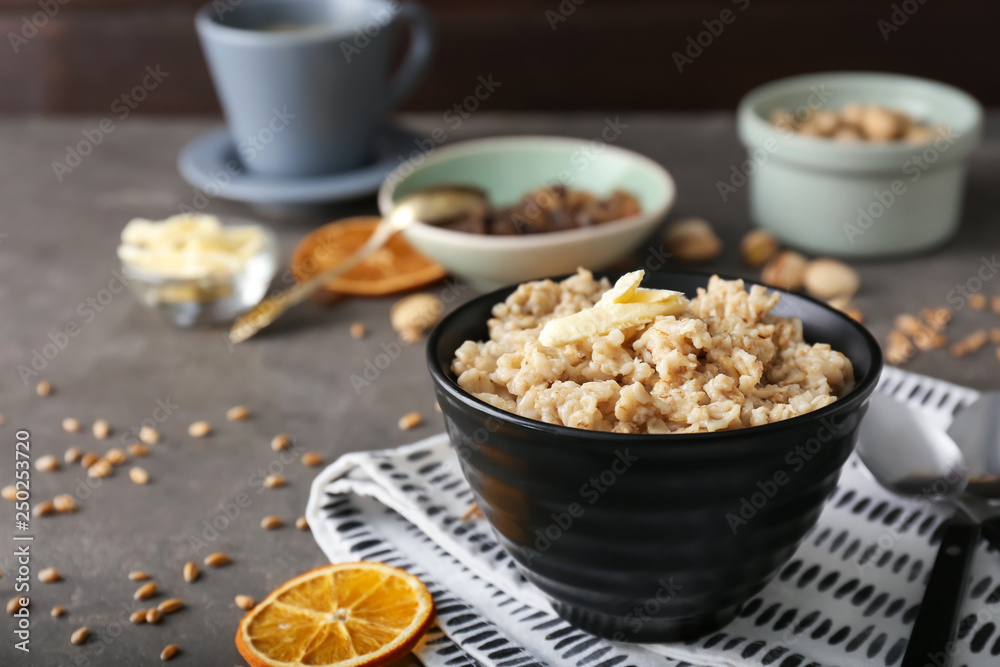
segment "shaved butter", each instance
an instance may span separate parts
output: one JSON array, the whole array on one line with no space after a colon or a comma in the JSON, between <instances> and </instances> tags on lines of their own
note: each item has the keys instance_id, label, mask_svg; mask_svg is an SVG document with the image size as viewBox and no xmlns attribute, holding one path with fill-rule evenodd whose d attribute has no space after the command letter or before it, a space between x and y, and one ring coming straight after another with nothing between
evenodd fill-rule
<instances>
[{"instance_id":1,"label":"shaved butter","mask_svg":"<svg viewBox=\"0 0 1000 667\"><path fill-rule=\"evenodd\" d=\"M644 276L644 270L638 270L626 274L619 278L613 286L603 294L595 306L596 307L612 303L628 303L634 296Z\"/></svg>"},{"instance_id":2,"label":"shaved butter","mask_svg":"<svg viewBox=\"0 0 1000 667\"><path fill-rule=\"evenodd\" d=\"M200 279L215 276L230 276L244 270L248 261L263 250L266 244L266 237L262 228L256 225L224 226L216 216L200 214L180 214L160 222L138 218L128 223L121 233L122 243L118 249L119 258L131 268L167 278L184 279Z\"/></svg>"},{"instance_id":3,"label":"shaved butter","mask_svg":"<svg viewBox=\"0 0 1000 667\"><path fill-rule=\"evenodd\" d=\"M603 335L613 330L646 324L661 316L682 314L687 308L689 300L679 291L648 289L639 287L645 272L640 270L622 276L601 298L593 307L568 316L552 320L546 323L539 335L540 343L553 348L577 342L595 335Z\"/></svg>"}]
</instances>

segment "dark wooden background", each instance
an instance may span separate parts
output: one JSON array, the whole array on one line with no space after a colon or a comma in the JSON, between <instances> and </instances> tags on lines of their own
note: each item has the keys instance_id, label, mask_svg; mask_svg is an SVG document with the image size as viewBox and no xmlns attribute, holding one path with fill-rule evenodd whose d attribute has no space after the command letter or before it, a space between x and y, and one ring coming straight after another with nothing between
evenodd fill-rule
<instances>
[{"instance_id":1,"label":"dark wooden background","mask_svg":"<svg viewBox=\"0 0 1000 667\"><path fill-rule=\"evenodd\" d=\"M422 0L438 20L439 47L430 73L403 109L442 112L475 90L477 76L491 74L502 86L481 108L491 110L688 110L732 108L741 95L755 85L783 75L833 69L882 70L916 74L950 82L971 92L987 105L1000 105L997 67L1000 63L1000 3L993 0L737 0L581 0L480 0ZM219 110L193 27L193 13L205 0L64 0L0 0L0 113L107 113L114 100L141 81L146 65L158 65L170 76L136 108L138 114L199 114ZM671 56L728 7L736 19L680 74ZM45 5L59 9L15 54L10 34L21 35L25 18L42 11ZM890 22L896 7L898 28L885 35L878 21ZM553 28L547 11L559 13L561 6L568 15Z\"/></svg>"}]
</instances>

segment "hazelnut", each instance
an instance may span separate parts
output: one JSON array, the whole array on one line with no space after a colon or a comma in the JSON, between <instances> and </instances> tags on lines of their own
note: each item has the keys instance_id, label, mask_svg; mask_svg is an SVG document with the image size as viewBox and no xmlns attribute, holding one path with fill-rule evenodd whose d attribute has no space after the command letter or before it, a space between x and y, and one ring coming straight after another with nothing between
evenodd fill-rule
<instances>
[{"instance_id":1,"label":"hazelnut","mask_svg":"<svg viewBox=\"0 0 1000 667\"><path fill-rule=\"evenodd\" d=\"M904 125L900 115L888 109L877 106L870 106L865 108L860 123L860 127L866 138L872 141L881 142L891 141L901 136L904 130Z\"/></svg>"},{"instance_id":2,"label":"hazelnut","mask_svg":"<svg viewBox=\"0 0 1000 667\"><path fill-rule=\"evenodd\" d=\"M795 290L801 287L805 268L808 262L805 256L795 251L787 250L780 252L770 259L762 271L762 281L777 288L788 290Z\"/></svg>"},{"instance_id":3,"label":"hazelnut","mask_svg":"<svg viewBox=\"0 0 1000 667\"><path fill-rule=\"evenodd\" d=\"M848 299L856 293L860 286L860 279L856 271L851 267L837 260L822 258L809 262L805 267L802 278L805 288L809 294L819 299L828 300L837 297L844 297Z\"/></svg>"},{"instance_id":4,"label":"hazelnut","mask_svg":"<svg viewBox=\"0 0 1000 667\"><path fill-rule=\"evenodd\" d=\"M764 265L777 251L779 247L778 242L771 233L762 229L756 229L747 233L743 238L740 245L741 254L746 264L754 268Z\"/></svg>"},{"instance_id":5,"label":"hazelnut","mask_svg":"<svg viewBox=\"0 0 1000 667\"><path fill-rule=\"evenodd\" d=\"M706 220L699 218L685 218L671 225L665 232L664 239L668 252L676 259L683 262L705 262L714 259L721 253L722 243L711 226Z\"/></svg>"},{"instance_id":6,"label":"hazelnut","mask_svg":"<svg viewBox=\"0 0 1000 667\"><path fill-rule=\"evenodd\" d=\"M820 136L830 136L838 127L840 122L838 117L834 112L823 110L818 110L811 116L811 123Z\"/></svg>"},{"instance_id":7,"label":"hazelnut","mask_svg":"<svg viewBox=\"0 0 1000 667\"><path fill-rule=\"evenodd\" d=\"M855 142L863 140L863 137L859 130L854 126L848 125L844 125L840 127L831 135L835 140L843 142Z\"/></svg>"},{"instance_id":8,"label":"hazelnut","mask_svg":"<svg viewBox=\"0 0 1000 667\"><path fill-rule=\"evenodd\" d=\"M794 131L796 122L793 115L788 110L781 108L776 108L769 115L769 119L772 124L779 128L791 131Z\"/></svg>"}]
</instances>

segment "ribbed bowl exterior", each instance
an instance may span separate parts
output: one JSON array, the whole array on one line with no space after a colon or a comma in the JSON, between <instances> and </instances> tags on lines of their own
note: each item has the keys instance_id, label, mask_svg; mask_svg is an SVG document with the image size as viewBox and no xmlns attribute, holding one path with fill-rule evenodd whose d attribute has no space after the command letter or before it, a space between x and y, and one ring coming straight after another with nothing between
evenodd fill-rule
<instances>
[{"instance_id":1,"label":"ribbed bowl exterior","mask_svg":"<svg viewBox=\"0 0 1000 667\"><path fill-rule=\"evenodd\" d=\"M775 424L721 433L659 436L598 433L534 422L493 408L459 389L449 368L456 348L466 339L485 339L490 308L509 294L510 287L479 298L457 309L436 328L429 341L429 363L446 427L479 506L526 578L551 597L559 614L578 627L598 635L624 641L648 642L684 640L710 632L733 619L740 605L771 581L817 520L854 445L859 424L882 368L878 344L863 327L816 301L784 292L778 314L802 318L807 339L827 342L853 360L857 385L849 395L822 410ZM707 283L708 275L659 273L648 275L645 284L689 293Z\"/></svg>"}]
</instances>

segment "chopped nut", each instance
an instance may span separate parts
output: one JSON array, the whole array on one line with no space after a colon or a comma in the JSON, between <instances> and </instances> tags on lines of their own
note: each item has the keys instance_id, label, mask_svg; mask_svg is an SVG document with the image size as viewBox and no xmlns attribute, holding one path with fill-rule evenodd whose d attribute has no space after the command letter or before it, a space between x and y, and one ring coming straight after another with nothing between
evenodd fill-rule
<instances>
[{"instance_id":1,"label":"chopped nut","mask_svg":"<svg viewBox=\"0 0 1000 667\"><path fill-rule=\"evenodd\" d=\"M915 317L905 313L897 316L895 322L897 328L911 338L915 346L920 350L927 350L942 347L947 343L946 338L941 334L928 327Z\"/></svg>"},{"instance_id":2,"label":"chopped nut","mask_svg":"<svg viewBox=\"0 0 1000 667\"><path fill-rule=\"evenodd\" d=\"M12 501L16 500L17 496L17 488L13 485L6 485L0 492L0 496L5 500Z\"/></svg>"},{"instance_id":3,"label":"chopped nut","mask_svg":"<svg viewBox=\"0 0 1000 667\"><path fill-rule=\"evenodd\" d=\"M191 583L198 579L200 572L198 566L192 561L188 561L183 568L183 577L186 582Z\"/></svg>"},{"instance_id":4,"label":"chopped nut","mask_svg":"<svg viewBox=\"0 0 1000 667\"><path fill-rule=\"evenodd\" d=\"M171 644L165 647L162 651L160 655L161 661L168 661L175 657L179 653L179 649L177 645Z\"/></svg>"},{"instance_id":5,"label":"chopped nut","mask_svg":"<svg viewBox=\"0 0 1000 667\"><path fill-rule=\"evenodd\" d=\"M422 423L422 417L419 412L413 411L404 415L399 419L398 426L401 430L409 430L416 427Z\"/></svg>"},{"instance_id":6,"label":"chopped nut","mask_svg":"<svg viewBox=\"0 0 1000 667\"><path fill-rule=\"evenodd\" d=\"M856 271L851 267L837 260L821 258L812 261L807 264L802 275L802 280L806 289L812 296L822 299L830 299L836 297L852 297L860 287L860 279Z\"/></svg>"},{"instance_id":7,"label":"chopped nut","mask_svg":"<svg viewBox=\"0 0 1000 667\"><path fill-rule=\"evenodd\" d=\"M148 455L149 451L147 447L143 444L139 442L136 442L128 445L127 450L129 454L135 457L144 457Z\"/></svg>"},{"instance_id":8,"label":"chopped nut","mask_svg":"<svg viewBox=\"0 0 1000 667\"><path fill-rule=\"evenodd\" d=\"M286 449L290 446L291 442L288 436L284 434L278 434L271 440L271 447L273 451L281 451Z\"/></svg>"},{"instance_id":9,"label":"chopped nut","mask_svg":"<svg viewBox=\"0 0 1000 667\"><path fill-rule=\"evenodd\" d=\"M854 142L862 140L863 138L862 134L855 127L849 126L841 126L833 132L831 136L837 141L846 142Z\"/></svg>"},{"instance_id":10,"label":"chopped nut","mask_svg":"<svg viewBox=\"0 0 1000 667\"><path fill-rule=\"evenodd\" d=\"M132 482L139 485L145 485L149 480L149 474L142 468L137 466L131 468L129 471L129 476Z\"/></svg>"},{"instance_id":11,"label":"chopped nut","mask_svg":"<svg viewBox=\"0 0 1000 667\"><path fill-rule=\"evenodd\" d=\"M129 618L132 623L137 625L146 623L146 615L148 610L137 610L132 613Z\"/></svg>"},{"instance_id":12,"label":"chopped nut","mask_svg":"<svg viewBox=\"0 0 1000 667\"><path fill-rule=\"evenodd\" d=\"M92 478L104 478L110 476L113 471L113 465L106 459L100 459L88 468L87 471L88 476Z\"/></svg>"},{"instance_id":13,"label":"chopped nut","mask_svg":"<svg viewBox=\"0 0 1000 667\"><path fill-rule=\"evenodd\" d=\"M158 611L164 614L171 614L183 608L184 604L182 600L175 598L171 598L160 603L157 607Z\"/></svg>"},{"instance_id":14,"label":"chopped nut","mask_svg":"<svg viewBox=\"0 0 1000 667\"><path fill-rule=\"evenodd\" d=\"M50 614L53 618L58 618L66 614L66 609L60 605L56 605L51 609Z\"/></svg>"},{"instance_id":15,"label":"chopped nut","mask_svg":"<svg viewBox=\"0 0 1000 667\"><path fill-rule=\"evenodd\" d=\"M246 595L237 595L235 598L235 602L238 607L245 610L248 610L254 607L256 603L253 597Z\"/></svg>"},{"instance_id":16,"label":"chopped nut","mask_svg":"<svg viewBox=\"0 0 1000 667\"><path fill-rule=\"evenodd\" d=\"M880 142L890 141L902 136L908 123L901 114L896 113L889 109L875 105L864 107L859 123L860 129L868 140Z\"/></svg>"},{"instance_id":17,"label":"chopped nut","mask_svg":"<svg viewBox=\"0 0 1000 667\"><path fill-rule=\"evenodd\" d=\"M160 438L158 431L154 428L149 426L144 426L140 428L139 439L144 443L148 445L157 444Z\"/></svg>"},{"instance_id":18,"label":"chopped nut","mask_svg":"<svg viewBox=\"0 0 1000 667\"><path fill-rule=\"evenodd\" d=\"M985 310L987 303L987 297L981 293L974 293L969 295L968 300L969 306L975 310Z\"/></svg>"},{"instance_id":19,"label":"chopped nut","mask_svg":"<svg viewBox=\"0 0 1000 667\"><path fill-rule=\"evenodd\" d=\"M277 529L283 526L283 521L279 517L273 516L269 516L264 518L261 522L261 527L267 530L272 530Z\"/></svg>"},{"instance_id":20,"label":"chopped nut","mask_svg":"<svg viewBox=\"0 0 1000 667\"><path fill-rule=\"evenodd\" d=\"M139 600L145 600L155 595L158 586L153 582L148 582L135 591L134 595L134 599Z\"/></svg>"},{"instance_id":21,"label":"chopped nut","mask_svg":"<svg viewBox=\"0 0 1000 667\"><path fill-rule=\"evenodd\" d=\"M36 387L36 391L37 395L42 397L49 396L53 392L54 388L50 382L44 380L37 383Z\"/></svg>"},{"instance_id":22,"label":"chopped nut","mask_svg":"<svg viewBox=\"0 0 1000 667\"><path fill-rule=\"evenodd\" d=\"M796 122L793 114L786 110L781 108L776 108L769 115L770 122L777 127L791 131L795 128Z\"/></svg>"},{"instance_id":23,"label":"chopped nut","mask_svg":"<svg viewBox=\"0 0 1000 667\"><path fill-rule=\"evenodd\" d=\"M706 220L699 218L687 218L676 222L668 227L664 235L664 241L668 253L674 258L683 262L706 262L715 259L722 252L722 243L712 227Z\"/></svg>"},{"instance_id":24,"label":"chopped nut","mask_svg":"<svg viewBox=\"0 0 1000 667\"><path fill-rule=\"evenodd\" d=\"M205 565L212 567L221 567L231 563L230 558L225 553L217 552L206 557L204 561Z\"/></svg>"},{"instance_id":25,"label":"chopped nut","mask_svg":"<svg viewBox=\"0 0 1000 667\"><path fill-rule=\"evenodd\" d=\"M914 126L907 129L906 133L903 138L907 142L913 144L919 144L931 141L936 135L934 130L928 127Z\"/></svg>"},{"instance_id":26,"label":"chopped nut","mask_svg":"<svg viewBox=\"0 0 1000 667\"><path fill-rule=\"evenodd\" d=\"M229 421L242 421L248 419L250 415L249 409L241 405L230 408L225 415Z\"/></svg>"},{"instance_id":27,"label":"chopped nut","mask_svg":"<svg viewBox=\"0 0 1000 667\"><path fill-rule=\"evenodd\" d=\"M297 529L305 531L310 529L307 519L303 516L301 516L296 519L295 525Z\"/></svg>"},{"instance_id":28,"label":"chopped nut","mask_svg":"<svg viewBox=\"0 0 1000 667\"><path fill-rule=\"evenodd\" d=\"M835 112L828 110L818 109L814 111L809 120L813 125L819 134L823 136L831 136L840 126L841 121L839 115Z\"/></svg>"},{"instance_id":29,"label":"chopped nut","mask_svg":"<svg viewBox=\"0 0 1000 667\"><path fill-rule=\"evenodd\" d=\"M473 502L463 515L461 516L460 520L464 522L473 519L478 519L483 518L484 515L476 502Z\"/></svg>"},{"instance_id":30,"label":"chopped nut","mask_svg":"<svg viewBox=\"0 0 1000 667\"><path fill-rule=\"evenodd\" d=\"M282 487L286 485L286 481L284 477L280 475L268 475L264 481L264 486L267 488L275 488Z\"/></svg>"},{"instance_id":31,"label":"chopped nut","mask_svg":"<svg viewBox=\"0 0 1000 667\"><path fill-rule=\"evenodd\" d=\"M73 645L80 645L87 641L90 635L89 629L85 626L79 628L72 633L70 640Z\"/></svg>"},{"instance_id":32,"label":"chopped nut","mask_svg":"<svg viewBox=\"0 0 1000 667\"><path fill-rule=\"evenodd\" d=\"M61 513L74 513L78 508L75 498L69 494L59 494L53 499L52 503L55 510Z\"/></svg>"},{"instance_id":33,"label":"chopped nut","mask_svg":"<svg viewBox=\"0 0 1000 667\"><path fill-rule=\"evenodd\" d=\"M936 308L931 307L920 310L920 318L928 328L935 332L941 332L952 318L952 312L950 308L944 306Z\"/></svg>"},{"instance_id":34,"label":"chopped nut","mask_svg":"<svg viewBox=\"0 0 1000 667\"><path fill-rule=\"evenodd\" d=\"M996 344L1000 344L1000 327L990 329L990 342Z\"/></svg>"},{"instance_id":35,"label":"chopped nut","mask_svg":"<svg viewBox=\"0 0 1000 667\"><path fill-rule=\"evenodd\" d=\"M952 345L951 351L954 356L961 357L977 351L987 343L989 339L989 333L984 329L979 329Z\"/></svg>"},{"instance_id":36,"label":"chopped nut","mask_svg":"<svg viewBox=\"0 0 1000 667\"><path fill-rule=\"evenodd\" d=\"M763 266L779 249L779 243L770 232L762 229L754 229L747 233L741 241L740 248L742 256L746 264L754 268Z\"/></svg>"},{"instance_id":37,"label":"chopped nut","mask_svg":"<svg viewBox=\"0 0 1000 667\"><path fill-rule=\"evenodd\" d=\"M318 466L322 464L323 460L321 455L315 452L306 452L301 458L302 463L307 466L314 467Z\"/></svg>"},{"instance_id":38,"label":"chopped nut","mask_svg":"<svg viewBox=\"0 0 1000 667\"><path fill-rule=\"evenodd\" d=\"M49 455L45 455L36 460L35 465L36 470L43 472L52 472L59 469L59 463L55 456Z\"/></svg>"},{"instance_id":39,"label":"chopped nut","mask_svg":"<svg viewBox=\"0 0 1000 667\"><path fill-rule=\"evenodd\" d=\"M80 460L82 456L82 452L77 446L72 446L68 448L64 454L64 462L68 464L76 463Z\"/></svg>"},{"instance_id":40,"label":"chopped nut","mask_svg":"<svg viewBox=\"0 0 1000 667\"><path fill-rule=\"evenodd\" d=\"M359 321L355 321L350 326L350 334L352 338L358 339L362 339L366 334L366 328L364 324Z\"/></svg>"},{"instance_id":41,"label":"chopped nut","mask_svg":"<svg viewBox=\"0 0 1000 667\"><path fill-rule=\"evenodd\" d=\"M393 328L402 335L416 336L417 339L426 330L432 327L440 318L443 311L443 305L440 299L433 295L424 293L411 295L401 299L394 304L390 311L390 321Z\"/></svg>"},{"instance_id":42,"label":"chopped nut","mask_svg":"<svg viewBox=\"0 0 1000 667\"><path fill-rule=\"evenodd\" d=\"M805 110L805 114L801 108L797 113L798 124L797 131L805 135L822 137L831 136L840 126L841 120L839 114L830 110L820 109L815 109Z\"/></svg>"},{"instance_id":43,"label":"chopped nut","mask_svg":"<svg viewBox=\"0 0 1000 667\"><path fill-rule=\"evenodd\" d=\"M22 600L26 601L28 599L17 596L8 601L6 606L6 610L8 614L12 615L16 614L20 610L28 606L27 604L22 604Z\"/></svg>"},{"instance_id":44,"label":"chopped nut","mask_svg":"<svg viewBox=\"0 0 1000 667\"><path fill-rule=\"evenodd\" d=\"M991 299L991 311L997 314L1000 314L1000 295L994 295ZM2 424L2 421L0 421L0 424Z\"/></svg>"},{"instance_id":45,"label":"chopped nut","mask_svg":"<svg viewBox=\"0 0 1000 667\"><path fill-rule=\"evenodd\" d=\"M111 464L116 466L121 465L127 462L127 459L124 453L118 448L111 448L105 453L104 458L110 462Z\"/></svg>"},{"instance_id":46,"label":"chopped nut","mask_svg":"<svg viewBox=\"0 0 1000 667\"><path fill-rule=\"evenodd\" d=\"M128 573L128 578L133 581L148 581L151 577L147 572L140 570L135 570Z\"/></svg>"},{"instance_id":47,"label":"chopped nut","mask_svg":"<svg viewBox=\"0 0 1000 667\"><path fill-rule=\"evenodd\" d=\"M204 437L210 434L212 430L210 423L206 421L197 421L189 425L188 432L191 437Z\"/></svg>"},{"instance_id":48,"label":"chopped nut","mask_svg":"<svg viewBox=\"0 0 1000 667\"><path fill-rule=\"evenodd\" d=\"M33 509L33 515L38 516L46 516L52 514L55 510L54 504L49 501L44 501L36 505Z\"/></svg>"},{"instance_id":49,"label":"chopped nut","mask_svg":"<svg viewBox=\"0 0 1000 667\"><path fill-rule=\"evenodd\" d=\"M145 619L147 624L157 624L161 619L163 615L161 611L156 608L152 608L146 611Z\"/></svg>"},{"instance_id":50,"label":"chopped nut","mask_svg":"<svg viewBox=\"0 0 1000 667\"><path fill-rule=\"evenodd\" d=\"M799 289L802 285L805 269L808 262L803 255L795 251L787 250L778 253L769 260L762 270L762 281L775 287L791 291Z\"/></svg>"},{"instance_id":51,"label":"chopped nut","mask_svg":"<svg viewBox=\"0 0 1000 667\"><path fill-rule=\"evenodd\" d=\"M62 580L61 573L55 568L47 568L40 571L38 577L41 582L46 583L54 583Z\"/></svg>"},{"instance_id":52,"label":"chopped nut","mask_svg":"<svg viewBox=\"0 0 1000 667\"><path fill-rule=\"evenodd\" d=\"M80 431L82 427L80 422L74 418L66 418L62 420L62 427L64 431L71 433L76 433Z\"/></svg>"},{"instance_id":53,"label":"chopped nut","mask_svg":"<svg viewBox=\"0 0 1000 667\"><path fill-rule=\"evenodd\" d=\"M101 440L105 439L110 435L111 431L109 423L103 419L97 419L92 426L92 430L94 437Z\"/></svg>"},{"instance_id":54,"label":"chopped nut","mask_svg":"<svg viewBox=\"0 0 1000 667\"><path fill-rule=\"evenodd\" d=\"M99 459L96 453L88 452L81 457L80 462L82 467L88 469L94 465Z\"/></svg>"},{"instance_id":55,"label":"chopped nut","mask_svg":"<svg viewBox=\"0 0 1000 667\"><path fill-rule=\"evenodd\" d=\"M912 344L905 334L897 330L889 331L888 344L885 351L886 360L893 365L900 365L910 359L914 353L914 349Z\"/></svg>"}]
</instances>

